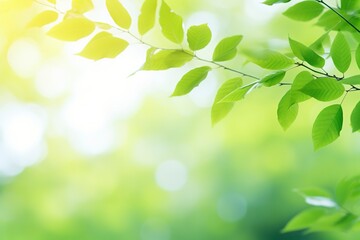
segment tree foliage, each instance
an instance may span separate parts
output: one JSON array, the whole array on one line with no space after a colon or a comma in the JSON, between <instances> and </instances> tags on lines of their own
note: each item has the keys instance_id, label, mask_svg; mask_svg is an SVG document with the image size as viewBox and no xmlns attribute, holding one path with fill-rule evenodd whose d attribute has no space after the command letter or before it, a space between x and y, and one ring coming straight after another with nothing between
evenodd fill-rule
<instances>
[{"instance_id":1,"label":"tree foliage","mask_svg":"<svg viewBox=\"0 0 360 240\"><path fill-rule=\"evenodd\" d=\"M191 61L196 61L202 64L181 76L172 96L179 96L188 94L207 78L209 72L218 68L235 73L236 77L225 79L214 97L211 113L212 123L216 124L230 112L236 102L240 101L258 87L274 87L281 86L289 88L279 102L277 112L279 124L286 130L296 119L302 102L313 99L330 104L318 113L313 125L312 138L315 150L321 148L335 141L341 134L344 116L342 104L348 93L360 91L360 75L350 75L349 69L360 69L360 11L360 0L341 0L338 6L333 6L325 0L308 0L302 1L280 0L267 0L263 3L269 5L290 3L288 9L282 14L292 20L306 22L313 20L321 30L321 36L310 45L304 44L290 35L288 39L288 52L281 52L271 49L246 49L239 52L239 47L244 36L238 33L224 37L212 50L208 45L212 38L212 31L206 23L184 29L183 20L165 1L147 0L143 2L139 16L132 16L120 0L106 0L106 5L109 15L115 24L102 22L87 18L84 14L94 8L91 0L73 0L71 9L65 13L58 12L55 7L56 1L48 0L49 8L41 12L29 22L28 27L41 27L52 24L47 34L52 37L64 41L76 41L94 34L91 39L78 54L88 59L97 60L105 58L115 58L125 50L129 44L127 40L115 35L113 29L149 47L141 70L163 70L182 67ZM301 213L288 223L284 231L291 231L306 229L310 231L325 230L336 228L343 230L352 228L358 221L358 206L360 199L358 192L359 177L344 180L337 188L335 198L322 191L299 191L310 205L315 206ZM259 76L226 66L224 62L235 61L240 54L249 62L269 71L265 76ZM152 43L144 41L142 37L157 27L161 28L162 37L173 43L177 47L171 48L155 47ZM360 101L349 114L353 132L358 132L360 128ZM196 51L206 49L212 53L212 59L202 58ZM298 71L294 79L287 77L288 71ZM132 27L135 17L139 18L136 32ZM334 65L336 69L324 70L326 65Z\"/></svg>"}]
</instances>

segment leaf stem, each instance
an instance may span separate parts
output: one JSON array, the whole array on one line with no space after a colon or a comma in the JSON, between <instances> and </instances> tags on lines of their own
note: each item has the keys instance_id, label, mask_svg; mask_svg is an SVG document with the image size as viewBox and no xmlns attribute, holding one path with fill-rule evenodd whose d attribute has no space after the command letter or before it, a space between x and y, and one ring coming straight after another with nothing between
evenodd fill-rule
<instances>
[{"instance_id":1,"label":"leaf stem","mask_svg":"<svg viewBox=\"0 0 360 240\"><path fill-rule=\"evenodd\" d=\"M310 67L306 65L302 62L296 62L295 65L303 67L315 73L331 78L333 78L339 81L343 79L345 77L341 77L334 75L332 75L324 71L324 72L319 71Z\"/></svg>"}]
</instances>

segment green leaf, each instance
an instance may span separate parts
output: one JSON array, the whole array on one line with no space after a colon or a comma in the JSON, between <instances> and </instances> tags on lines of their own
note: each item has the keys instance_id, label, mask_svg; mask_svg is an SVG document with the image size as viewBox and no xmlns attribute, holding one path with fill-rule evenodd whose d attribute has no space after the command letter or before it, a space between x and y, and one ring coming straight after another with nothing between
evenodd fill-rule
<instances>
[{"instance_id":1,"label":"green leaf","mask_svg":"<svg viewBox=\"0 0 360 240\"><path fill-rule=\"evenodd\" d=\"M282 70L268 75L261 79L260 82L261 83L265 86L268 87L270 87L280 83L283 79L285 76L286 72Z\"/></svg>"},{"instance_id":2,"label":"green leaf","mask_svg":"<svg viewBox=\"0 0 360 240\"><path fill-rule=\"evenodd\" d=\"M237 89L241 87L243 83L242 78L238 77L237 77L226 81L226 82L222 84L217 93L211 110L211 114L212 124L214 125L226 117L226 115L230 112L234 105L234 103L232 102L220 102L221 100L229 94L235 89Z\"/></svg>"},{"instance_id":3,"label":"green leaf","mask_svg":"<svg viewBox=\"0 0 360 240\"><path fill-rule=\"evenodd\" d=\"M169 40L173 42L178 44L182 43L184 37L183 22L182 17L173 12L171 8L167 5L165 1L162 1L162 4L160 10L160 16L159 20L163 35Z\"/></svg>"},{"instance_id":4,"label":"green leaf","mask_svg":"<svg viewBox=\"0 0 360 240\"><path fill-rule=\"evenodd\" d=\"M312 81L305 85L301 90L304 93L320 101L331 101L336 99L340 97L344 93L345 89L343 85L338 81L332 78L319 78L317 79Z\"/></svg>"},{"instance_id":5,"label":"green leaf","mask_svg":"<svg viewBox=\"0 0 360 240\"><path fill-rule=\"evenodd\" d=\"M85 57L90 59L97 60L104 58L114 58L120 54L120 53L126 49L129 44L125 40L118 38L114 37L114 36L107 32L100 32L93 38L90 41L85 47L78 55Z\"/></svg>"},{"instance_id":6,"label":"green leaf","mask_svg":"<svg viewBox=\"0 0 360 240\"><path fill-rule=\"evenodd\" d=\"M87 12L93 9L94 7L92 0L72 0L72 11L78 13L82 14Z\"/></svg>"},{"instance_id":7,"label":"green leaf","mask_svg":"<svg viewBox=\"0 0 360 240\"><path fill-rule=\"evenodd\" d=\"M291 7L283 13L286 16L294 20L303 21L308 21L313 19L317 17L323 12L324 8L320 3L313 1L303 1Z\"/></svg>"},{"instance_id":8,"label":"green leaf","mask_svg":"<svg viewBox=\"0 0 360 240\"><path fill-rule=\"evenodd\" d=\"M301 230L310 227L314 224L322 217L326 214L326 210L321 208L309 208L311 209L307 209L300 213L290 220L290 221L285 227L282 231L283 232L288 232Z\"/></svg>"},{"instance_id":9,"label":"green leaf","mask_svg":"<svg viewBox=\"0 0 360 240\"><path fill-rule=\"evenodd\" d=\"M211 40L212 36L211 30L210 29L207 24L201 24L203 25L194 26L190 27L187 32L187 39L190 49L194 51L202 49L208 45Z\"/></svg>"},{"instance_id":10,"label":"green leaf","mask_svg":"<svg viewBox=\"0 0 360 240\"><path fill-rule=\"evenodd\" d=\"M357 65L360 70L360 44L359 44L356 50L355 56Z\"/></svg>"},{"instance_id":11,"label":"green leaf","mask_svg":"<svg viewBox=\"0 0 360 240\"><path fill-rule=\"evenodd\" d=\"M324 54L325 50L324 49L324 42L330 42L329 38L330 40L329 33L327 32L325 33L319 38L309 46L310 48L316 52L318 52L322 54Z\"/></svg>"},{"instance_id":12,"label":"green leaf","mask_svg":"<svg viewBox=\"0 0 360 240\"><path fill-rule=\"evenodd\" d=\"M356 177L346 178L339 182L339 183L336 188L336 199L339 205L356 215L360 215L360 190L359 192L360 186L360 176L354 176Z\"/></svg>"},{"instance_id":13,"label":"green leaf","mask_svg":"<svg viewBox=\"0 0 360 240\"><path fill-rule=\"evenodd\" d=\"M298 114L299 105L298 104L293 96L294 91L293 90L289 90L282 98L279 103L277 111L278 121L284 130L287 130L295 120Z\"/></svg>"},{"instance_id":14,"label":"green leaf","mask_svg":"<svg viewBox=\"0 0 360 240\"><path fill-rule=\"evenodd\" d=\"M315 67L322 68L325 64L325 60L320 56L316 53L310 48L301 43L290 38L289 39L290 46L295 56L301 60L308 62L311 65Z\"/></svg>"},{"instance_id":15,"label":"green leaf","mask_svg":"<svg viewBox=\"0 0 360 240\"><path fill-rule=\"evenodd\" d=\"M358 9L360 6L360 1L356 0L341 0L341 6L340 8L344 10L351 10Z\"/></svg>"},{"instance_id":16,"label":"green leaf","mask_svg":"<svg viewBox=\"0 0 360 240\"><path fill-rule=\"evenodd\" d=\"M314 80L314 78L311 73L306 71L302 71L296 76L291 86L292 94L292 98L293 98L295 102L299 103L307 100L311 98L311 97L301 92L301 90L305 85Z\"/></svg>"},{"instance_id":17,"label":"green leaf","mask_svg":"<svg viewBox=\"0 0 360 240\"><path fill-rule=\"evenodd\" d=\"M138 30L141 36L145 34L153 28L155 24L156 14L157 4L157 0L145 0L141 8L141 13L138 18Z\"/></svg>"},{"instance_id":18,"label":"green leaf","mask_svg":"<svg viewBox=\"0 0 360 240\"><path fill-rule=\"evenodd\" d=\"M360 75L356 75L354 76L350 76L352 77L345 78L340 81L342 84L353 85L359 85L360 83Z\"/></svg>"},{"instance_id":19,"label":"green leaf","mask_svg":"<svg viewBox=\"0 0 360 240\"><path fill-rule=\"evenodd\" d=\"M316 119L313 126L312 133L312 137L315 149L318 149L327 145L331 143L336 140L339 136L342 129L343 119L343 113L341 105L337 104L324 108L320 113Z\"/></svg>"},{"instance_id":20,"label":"green leaf","mask_svg":"<svg viewBox=\"0 0 360 240\"><path fill-rule=\"evenodd\" d=\"M270 5L281 3L286 3L292 1L290 0L267 0L263 2L263 4Z\"/></svg>"},{"instance_id":21,"label":"green leaf","mask_svg":"<svg viewBox=\"0 0 360 240\"><path fill-rule=\"evenodd\" d=\"M349 69L351 62L351 52L350 47L344 35L340 32L339 32L335 38L330 51L330 55L336 67L340 72L344 73Z\"/></svg>"},{"instance_id":22,"label":"green leaf","mask_svg":"<svg viewBox=\"0 0 360 240\"><path fill-rule=\"evenodd\" d=\"M280 70L288 67L293 64L294 64L294 61L290 58L278 52L273 51L269 50L245 50L244 52L250 61L254 63L263 68L267 69L276 70Z\"/></svg>"},{"instance_id":23,"label":"green leaf","mask_svg":"<svg viewBox=\"0 0 360 240\"><path fill-rule=\"evenodd\" d=\"M241 41L243 37L244 36L239 35L235 35L235 36L228 37L221 40L217 45L214 51L213 56L213 61L217 61L217 62L230 60L234 58L236 56L237 52L237 47Z\"/></svg>"},{"instance_id":24,"label":"green leaf","mask_svg":"<svg viewBox=\"0 0 360 240\"><path fill-rule=\"evenodd\" d=\"M233 89L232 90L228 92L228 94L224 96L223 97L220 101L219 99L219 103L230 102L234 102L242 100L249 91L258 84L258 82L254 82L247 85Z\"/></svg>"},{"instance_id":25,"label":"green leaf","mask_svg":"<svg viewBox=\"0 0 360 240\"><path fill-rule=\"evenodd\" d=\"M128 12L120 2L119 0L106 0L106 6L109 13L115 23L120 27L124 29L129 29L131 25L132 21L130 14Z\"/></svg>"},{"instance_id":26,"label":"green leaf","mask_svg":"<svg viewBox=\"0 0 360 240\"><path fill-rule=\"evenodd\" d=\"M358 102L358 103L353 110L351 116L351 121L352 131L355 132L360 130L360 102Z\"/></svg>"},{"instance_id":27,"label":"green leaf","mask_svg":"<svg viewBox=\"0 0 360 240\"><path fill-rule=\"evenodd\" d=\"M181 50L165 50L155 51L157 50L151 48L148 52L146 61L142 68L142 70L165 70L171 68L175 68L180 67L182 66L194 58L193 57L192 55Z\"/></svg>"},{"instance_id":28,"label":"green leaf","mask_svg":"<svg viewBox=\"0 0 360 240\"><path fill-rule=\"evenodd\" d=\"M67 41L75 41L85 37L89 35L93 32L95 28L95 24L91 21L87 19L84 17L74 17L70 18L66 18L60 23L51 28L47 34L50 36L60 40Z\"/></svg>"},{"instance_id":29,"label":"green leaf","mask_svg":"<svg viewBox=\"0 0 360 240\"><path fill-rule=\"evenodd\" d=\"M55 22L58 18L58 13L54 11L50 10L47 10L42 12L37 15L31 20L27 26L27 27L31 28L32 27L41 27L53 22Z\"/></svg>"},{"instance_id":30,"label":"green leaf","mask_svg":"<svg viewBox=\"0 0 360 240\"><path fill-rule=\"evenodd\" d=\"M172 95L173 96L181 96L187 94L193 90L196 87L207 77L208 73L211 69L210 67L206 66L197 68L191 70L184 75L178 83Z\"/></svg>"}]
</instances>

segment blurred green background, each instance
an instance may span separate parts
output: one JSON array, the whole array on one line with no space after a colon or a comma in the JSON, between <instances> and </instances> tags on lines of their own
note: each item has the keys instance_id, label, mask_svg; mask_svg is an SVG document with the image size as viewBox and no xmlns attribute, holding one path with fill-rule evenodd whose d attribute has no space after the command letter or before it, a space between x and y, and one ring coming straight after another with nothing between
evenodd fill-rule
<instances>
[{"instance_id":1,"label":"blurred green background","mask_svg":"<svg viewBox=\"0 0 360 240\"><path fill-rule=\"evenodd\" d=\"M305 234L301 232L282 234L281 230L290 218L307 206L292 189L315 186L333 190L341 178L358 174L360 137L351 133L347 117L341 139L327 147L314 153L311 141L311 125L320 109L326 105L313 101L303 104L297 121L285 134L275 119L277 104L286 89L282 87L253 91L224 121L212 128L210 121L210 107L217 88L221 82L234 76L221 70L214 73L189 96L178 98L168 98L185 69L156 72L140 72L131 77L126 78L142 65L146 47L134 44L117 59L94 62L75 56L87 40L65 44L45 36L43 29L26 29L26 24L35 12L45 8L29 0L20 1L0 0L0 240L53 239L198 240L202 239L227 240L278 240L282 239L321 240L359 239L359 233L331 233ZM225 35L244 34L243 48L258 46L286 50L288 34L309 43L321 35L322 29L284 19L281 13L285 6L264 7L259 1L169 0L169 4L184 17L186 26L207 21L214 33L212 46ZM251 64L244 65L241 59L228 64L259 76L267 74ZM103 1L95 1L96 9L89 17L107 19ZM348 115L355 103L356 96L348 96L343 110ZM124 1L132 10L135 17L142 1ZM59 1L58 9L65 9L69 1ZM150 40L162 44L161 40L151 35ZM205 57L211 55L211 51L207 50L200 53Z\"/></svg>"}]
</instances>

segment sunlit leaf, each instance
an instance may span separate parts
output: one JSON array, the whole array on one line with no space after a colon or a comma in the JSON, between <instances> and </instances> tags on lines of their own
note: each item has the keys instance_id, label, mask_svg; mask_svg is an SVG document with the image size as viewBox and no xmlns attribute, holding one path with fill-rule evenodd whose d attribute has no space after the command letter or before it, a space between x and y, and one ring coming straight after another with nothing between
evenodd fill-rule
<instances>
[{"instance_id":1,"label":"sunlit leaf","mask_svg":"<svg viewBox=\"0 0 360 240\"><path fill-rule=\"evenodd\" d=\"M217 93L211 110L211 115L212 123L213 125L217 123L227 116L226 115L230 112L234 105L234 103L232 102L219 102L235 89L237 89L241 87L243 83L242 78L238 77L227 80L225 83L222 84Z\"/></svg>"},{"instance_id":2,"label":"sunlit leaf","mask_svg":"<svg viewBox=\"0 0 360 240\"><path fill-rule=\"evenodd\" d=\"M301 60L305 61L311 65L315 67L322 68L325 64L325 60L320 56L316 53L310 48L301 43L290 38L289 39L290 46L295 56Z\"/></svg>"},{"instance_id":3,"label":"sunlit leaf","mask_svg":"<svg viewBox=\"0 0 360 240\"><path fill-rule=\"evenodd\" d=\"M286 3L292 1L290 0L267 0L263 2L263 4L270 5L276 4L279 3Z\"/></svg>"},{"instance_id":4,"label":"sunlit leaf","mask_svg":"<svg viewBox=\"0 0 360 240\"><path fill-rule=\"evenodd\" d=\"M234 102L242 100L245 96L252 88L258 84L257 82L254 82L247 85L233 89L230 91L229 91L227 95L223 96L223 98L219 100L219 103L228 102Z\"/></svg>"},{"instance_id":5,"label":"sunlit leaf","mask_svg":"<svg viewBox=\"0 0 360 240\"><path fill-rule=\"evenodd\" d=\"M115 23L120 27L125 29L129 29L131 25L132 21L131 17L127 10L125 8L120 2L119 0L106 0L106 6L110 15Z\"/></svg>"},{"instance_id":6,"label":"sunlit leaf","mask_svg":"<svg viewBox=\"0 0 360 240\"><path fill-rule=\"evenodd\" d=\"M217 61L217 62L230 60L234 58L236 56L237 52L237 47L241 41L243 37L244 36L239 35L235 35L235 36L228 37L221 40L217 45L213 53L213 61Z\"/></svg>"},{"instance_id":7,"label":"sunlit leaf","mask_svg":"<svg viewBox=\"0 0 360 240\"><path fill-rule=\"evenodd\" d=\"M285 227L282 231L283 232L288 232L300 230L305 229L311 226L315 223L322 217L326 214L326 210L321 208L309 208L311 209L307 209L300 213L290 220L290 221Z\"/></svg>"},{"instance_id":8,"label":"sunlit leaf","mask_svg":"<svg viewBox=\"0 0 360 240\"><path fill-rule=\"evenodd\" d=\"M355 55L357 65L360 70L360 44L359 44L356 50Z\"/></svg>"},{"instance_id":9,"label":"sunlit leaf","mask_svg":"<svg viewBox=\"0 0 360 240\"><path fill-rule=\"evenodd\" d=\"M354 76L350 76L352 77L345 78L340 81L342 84L353 85L359 85L360 83L360 75L356 75Z\"/></svg>"},{"instance_id":10,"label":"sunlit leaf","mask_svg":"<svg viewBox=\"0 0 360 240\"><path fill-rule=\"evenodd\" d=\"M72 0L72 11L82 14L87 12L93 9L94 7L92 0Z\"/></svg>"},{"instance_id":11,"label":"sunlit leaf","mask_svg":"<svg viewBox=\"0 0 360 240\"><path fill-rule=\"evenodd\" d=\"M291 92L293 100L299 103L307 100L311 98L311 97L301 92L301 89L307 84L313 80L314 80L314 78L311 73L306 71L302 71L296 76L291 86L292 94Z\"/></svg>"},{"instance_id":12,"label":"sunlit leaf","mask_svg":"<svg viewBox=\"0 0 360 240\"><path fill-rule=\"evenodd\" d=\"M90 59L97 60L104 58L114 58L120 54L121 52L125 50L128 45L128 42L122 39L115 37L109 33L107 32L103 32L99 33L92 39L90 41L86 46L78 55L85 57Z\"/></svg>"},{"instance_id":13,"label":"sunlit leaf","mask_svg":"<svg viewBox=\"0 0 360 240\"><path fill-rule=\"evenodd\" d=\"M184 37L183 22L182 17L173 12L173 11L165 1L162 1L161 7L160 10L160 16L159 20L163 35L168 39L173 42L178 44L182 43Z\"/></svg>"},{"instance_id":14,"label":"sunlit leaf","mask_svg":"<svg viewBox=\"0 0 360 240\"><path fill-rule=\"evenodd\" d=\"M301 90L304 93L318 100L323 101L331 101L336 99L340 97L345 91L345 89L343 85L338 81L332 78L319 78L317 79L312 81L305 85Z\"/></svg>"},{"instance_id":15,"label":"sunlit leaf","mask_svg":"<svg viewBox=\"0 0 360 240\"><path fill-rule=\"evenodd\" d=\"M341 3L340 8L344 10L349 10L358 9L360 6L360 2L357 0L341 0L340 3Z\"/></svg>"},{"instance_id":16,"label":"sunlit leaf","mask_svg":"<svg viewBox=\"0 0 360 240\"><path fill-rule=\"evenodd\" d=\"M341 105L337 104L324 108L320 113L316 119L313 126L312 133L312 137L315 149L318 149L327 145L331 143L337 139L340 135L342 129L343 119L343 113Z\"/></svg>"},{"instance_id":17,"label":"sunlit leaf","mask_svg":"<svg viewBox=\"0 0 360 240\"><path fill-rule=\"evenodd\" d=\"M295 120L298 114L298 110L299 108L298 104L293 96L294 91L290 90L282 97L278 105L277 113L278 121L284 130L287 130Z\"/></svg>"},{"instance_id":18,"label":"sunlit leaf","mask_svg":"<svg viewBox=\"0 0 360 240\"><path fill-rule=\"evenodd\" d=\"M308 21L313 19L319 16L322 12L324 8L320 3L313 1L305 1L298 3L286 10L283 14L288 17L295 20L302 21Z\"/></svg>"},{"instance_id":19,"label":"sunlit leaf","mask_svg":"<svg viewBox=\"0 0 360 240\"><path fill-rule=\"evenodd\" d=\"M144 65L143 64L142 70L165 70L171 68L181 67L182 66L188 62L193 59L193 56L183 51L179 50L161 50L156 52L156 49L152 49L148 54L147 59Z\"/></svg>"},{"instance_id":20,"label":"sunlit leaf","mask_svg":"<svg viewBox=\"0 0 360 240\"><path fill-rule=\"evenodd\" d=\"M141 14L139 15L138 22L138 30L141 35L143 35L145 34L153 28L155 24L156 14L157 4L157 0L145 0L141 8Z\"/></svg>"},{"instance_id":21,"label":"sunlit leaf","mask_svg":"<svg viewBox=\"0 0 360 240\"><path fill-rule=\"evenodd\" d=\"M294 64L294 61L290 58L278 52L277 52L270 50L245 50L244 52L250 61L254 63L263 68L267 69L276 70L280 70L288 67L293 64Z\"/></svg>"},{"instance_id":22,"label":"sunlit leaf","mask_svg":"<svg viewBox=\"0 0 360 240\"><path fill-rule=\"evenodd\" d=\"M283 79L285 76L286 72L282 70L274 73L272 73L266 76L260 80L260 84L261 82L264 86L269 87L273 86L280 83Z\"/></svg>"},{"instance_id":23,"label":"sunlit leaf","mask_svg":"<svg viewBox=\"0 0 360 240\"><path fill-rule=\"evenodd\" d=\"M327 32L324 34L310 45L309 48L310 48L316 52L323 54L324 54L325 50L324 49L324 43L329 42L330 42L330 40L329 33Z\"/></svg>"},{"instance_id":24,"label":"sunlit leaf","mask_svg":"<svg viewBox=\"0 0 360 240\"><path fill-rule=\"evenodd\" d=\"M360 129L360 102L358 102L358 103L353 110L351 116L351 124L353 132L359 131Z\"/></svg>"},{"instance_id":25,"label":"sunlit leaf","mask_svg":"<svg viewBox=\"0 0 360 240\"><path fill-rule=\"evenodd\" d=\"M83 17L74 17L72 18L67 18L49 30L48 35L57 39L65 41L75 41L85 37L89 35L93 32L95 28L95 23Z\"/></svg>"},{"instance_id":26,"label":"sunlit leaf","mask_svg":"<svg viewBox=\"0 0 360 240\"><path fill-rule=\"evenodd\" d=\"M211 30L210 29L207 24L201 24L203 25L192 26L188 29L187 34L187 39L190 49L194 51L202 49L208 45L211 40L212 36Z\"/></svg>"},{"instance_id":27,"label":"sunlit leaf","mask_svg":"<svg viewBox=\"0 0 360 240\"><path fill-rule=\"evenodd\" d=\"M41 27L53 22L55 22L58 18L58 13L54 11L50 10L47 10L42 12L37 15L29 22L28 27Z\"/></svg>"},{"instance_id":28,"label":"sunlit leaf","mask_svg":"<svg viewBox=\"0 0 360 240\"><path fill-rule=\"evenodd\" d=\"M184 75L178 83L172 95L173 96L179 96L184 95L188 93L196 87L207 77L208 73L211 69L210 67L206 66L197 68L191 70Z\"/></svg>"},{"instance_id":29,"label":"sunlit leaf","mask_svg":"<svg viewBox=\"0 0 360 240\"><path fill-rule=\"evenodd\" d=\"M351 61L351 52L350 47L344 35L340 32L339 32L335 38L330 51L330 55L336 67L340 72L345 73L348 69L350 67Z\"/></svg>"}]
</instances>

